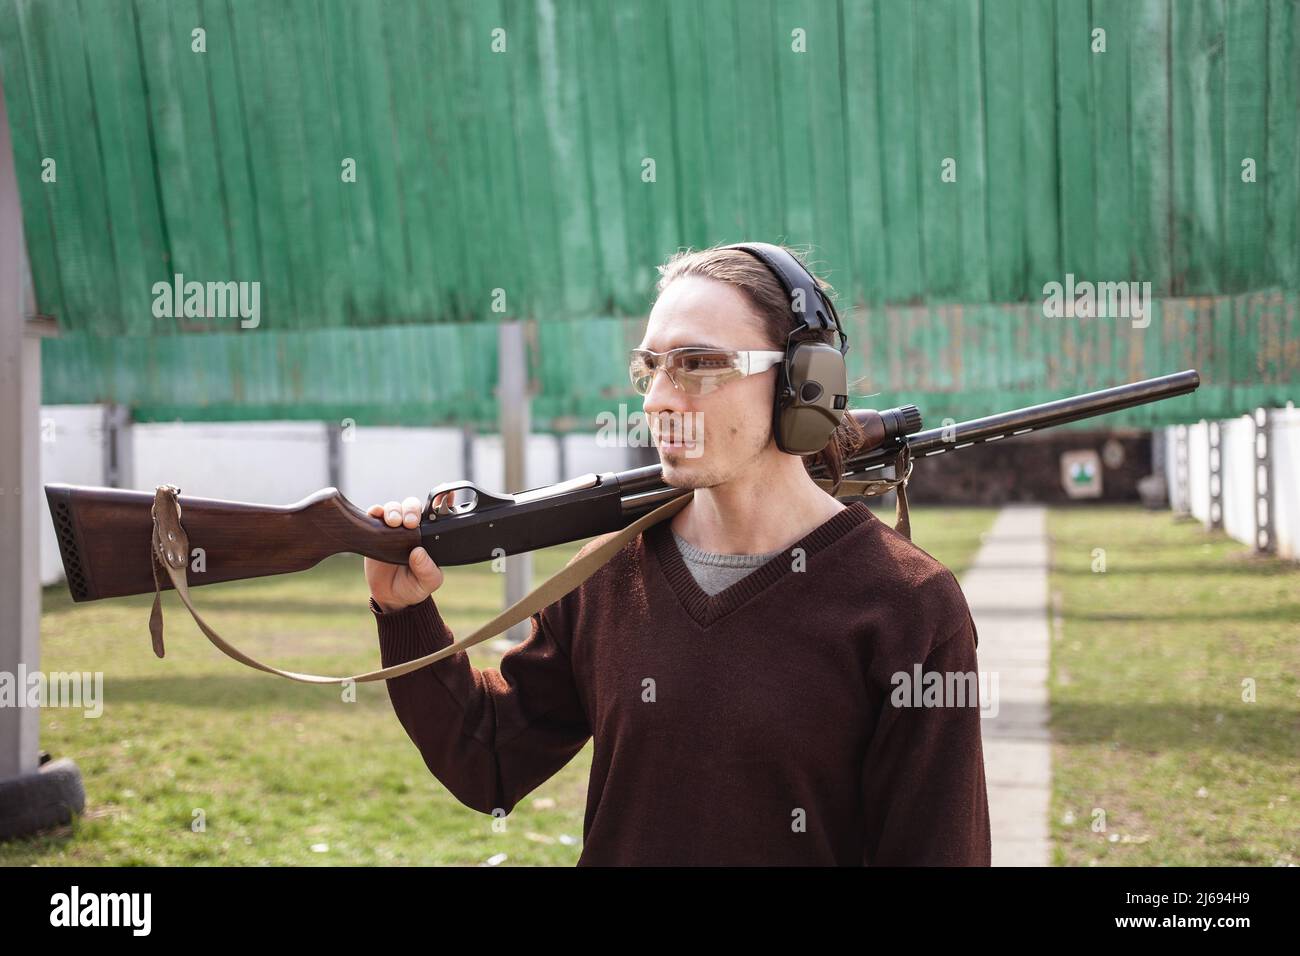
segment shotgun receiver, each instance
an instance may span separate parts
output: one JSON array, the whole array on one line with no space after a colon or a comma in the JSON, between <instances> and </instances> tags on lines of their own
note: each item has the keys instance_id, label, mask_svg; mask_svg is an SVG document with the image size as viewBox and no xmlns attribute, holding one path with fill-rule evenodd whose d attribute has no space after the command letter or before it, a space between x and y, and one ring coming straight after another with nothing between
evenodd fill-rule
<instances>
[{"instance_id":1,"label":"shotgun receiver","mask_svg":"<svg viewBox=\"0 0 1300 956\"><path fill-rule=\"evenodd\" d=\"M488 492L468 480L441 484L430 492L419 528L392 528L358 508L334 488L323 489L292 505L273 506L178 495L188 547L204 549L206 568L190 575L191 586L301 571L336 553L353 552L394 564L406 564L411 549L422 544L439 565L469 564L617 531L687 491L665 484L659 464L620 472L590 474L512 495ZM1188 393L1199 387L1199 373L1189 370L925 431L917 406L851 412L865 432L865 440L844 462L844 480L861 480L906 457L913 460ZM45 487L69 587L75 602L146 593L172 586L165 575L155 575L151 551L154 493L51 483Z\"/></svg>"}]
</instances>

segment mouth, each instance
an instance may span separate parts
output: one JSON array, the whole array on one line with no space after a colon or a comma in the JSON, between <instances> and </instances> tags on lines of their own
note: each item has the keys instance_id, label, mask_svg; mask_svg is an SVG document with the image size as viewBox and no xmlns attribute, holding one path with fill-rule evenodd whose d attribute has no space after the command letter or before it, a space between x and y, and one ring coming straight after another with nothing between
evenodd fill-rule
<instances>
[{"instance_id":1,"label":"mouth","mask_svg":"<svg viewBox=\"0 0 1300 956\"><path fill-rule=\"evenodd\" d=\"M684 454L694 458L702 452L701 424L693 420L685 420L667 416L663 416L652 422L651 429L652 440L661 453L670 454Z\"/></svg>"},{"instance_id":2,"label":"mouth","mask_svg":"<svg viewBox=\"0 0 1300 956\"><path fill-rule=\"evenodd\" d=\"M693 440L674 440L662 439L657 437L655 441L656 446L659 450L667 452L682 451L692 451L698 447L698 443Z\"/></svg>"},{"instance_id":3,"label":"mouth","mask_svg":"<svg viewBox=\"0 0 1300 956\"><path fill-rule=\"evenodd\" d=\"M655 445L662 451L677 451L692 450L697 447L698 442L694 436L684 435L680 430L673 428L665 428L664 430L654 429L652 434Z\"/></svg>"}]
</instances>

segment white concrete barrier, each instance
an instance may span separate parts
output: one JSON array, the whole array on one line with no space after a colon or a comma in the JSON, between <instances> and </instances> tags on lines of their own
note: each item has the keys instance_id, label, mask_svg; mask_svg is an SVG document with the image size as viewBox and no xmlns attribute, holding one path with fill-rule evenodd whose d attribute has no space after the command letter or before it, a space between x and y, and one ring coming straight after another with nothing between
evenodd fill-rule
<instances>
[{"instance_id":1,"label":"white concrete barrier","mask_svg":"<svg viewBox=\"0 0 1300 956\"><path fill-rule=\"evenodd\" d=\"M1271 490L1275 552L1281 557L1300 561L1300 409L1290 406L1270 411L1268 433L1271 460L1268 474ZM1257 524L1255 510L1255 425L1251 415L1220 421L1220 443L1223 519L1223 530L1234 539L1254 545ZM1207 525L1210 519L1210 445L1208 421L1187 426L1187 483L1180 482L1177 461L1178 428L1163 428L1165 451L1165 474L1173 509L1188 512Z\"/></svg>"},{"instance_id":2,"label":"white concrete barrier","mask_svg":"<svg viewBox=\"0 0 1300 956\"><path fill-rule=\"evenodd\" d=\"M329 484L327 426L317 422L246 422L238 423L153 423L132 425L135 471L128 487L152 491L160 482L178 485L185 494L271 504L290 504Z\"/></svg>"}]
</instances>

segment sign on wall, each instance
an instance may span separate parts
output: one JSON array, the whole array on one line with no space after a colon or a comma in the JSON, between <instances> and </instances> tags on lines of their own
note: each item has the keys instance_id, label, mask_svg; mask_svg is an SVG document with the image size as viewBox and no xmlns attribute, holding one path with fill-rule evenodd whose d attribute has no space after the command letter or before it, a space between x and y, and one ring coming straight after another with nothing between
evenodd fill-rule
<instances>
[{"instance_id":1,"label":"sign on wall","mask_svg":"<svg viewBox=\"0 0 1300 956\"><path fill-rule=\"evenodd\" d=\"M1101 497L1102 491L1102 465L1099 454L1093 449L1063 452L1061 456L1061 476L1063 487L1069 497L1081 499Z\"/></svg>"}]
</instances>

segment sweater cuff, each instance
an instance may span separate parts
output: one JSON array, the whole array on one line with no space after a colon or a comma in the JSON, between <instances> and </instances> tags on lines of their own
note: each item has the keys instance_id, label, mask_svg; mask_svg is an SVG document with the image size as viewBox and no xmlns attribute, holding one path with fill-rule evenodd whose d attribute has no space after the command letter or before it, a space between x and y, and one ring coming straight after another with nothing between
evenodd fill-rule
<instances>
[{"instance_id":1,"label":"sweater cuff","mask_svg":"<svg viewBox=\"0 0 1300 956\"><path fill-rule=\"evenodd\" d=\"M377 621L382 666L386 667L406 662L434 652L452 644L454 637L442 619L431 596L418 604L385 614L371 597L369 606Z\"/></svg>"}]
</instances>

